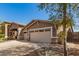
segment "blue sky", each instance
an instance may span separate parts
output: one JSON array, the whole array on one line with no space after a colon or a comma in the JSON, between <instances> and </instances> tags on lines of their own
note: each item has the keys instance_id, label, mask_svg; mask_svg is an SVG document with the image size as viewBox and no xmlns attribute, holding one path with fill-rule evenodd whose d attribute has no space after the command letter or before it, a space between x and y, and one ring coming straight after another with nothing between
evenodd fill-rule
<instances>
[{"instance_id":1,"label":"blue sky","mask_svg":"<svg viewBox=\"0 0 79 59\"><path fill-rule=\"evenodd\" d=\"M36 6L39 4L31 3L0 3L0 21L3 21L14 22L26 25L28 23L32 20L34 19L47 20L49 18L47 13L44 11L39 11L39 8ZM74 30L75 31L79 31L79 27L75 27ZM77 19L76 19L75 17L75 19L78 25L79 22L77 17Z\"/></svg>"},{"instance_id":2,"label":"blue sky","mask_svg":"<svg viewBox=\"0 0 79 59\"><path fill-rule=\"evenodd\" d=\"M0 4L0 20L3 21L16 22L22 24L26 24L32 20L35 19L40 19L45 20L46 19L47 21L48 17L47 13L43 11L39 11L39 7L38 9L37 4L28 3L30 4L26 3L27 4L22 3L24 4L20 3L22 4L18 3L20 4L14 4L8 3L10 4Z\"/></svg>"}]
</instances>

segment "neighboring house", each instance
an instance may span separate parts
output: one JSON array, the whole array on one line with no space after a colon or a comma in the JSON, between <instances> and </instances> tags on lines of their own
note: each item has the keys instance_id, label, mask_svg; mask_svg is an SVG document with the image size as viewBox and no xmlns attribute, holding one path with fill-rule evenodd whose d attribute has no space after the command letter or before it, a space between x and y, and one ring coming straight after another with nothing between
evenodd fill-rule
<instances>
[{"instance_id":1,"label":"neighboring house","mask_svg":"<svg viewBox=\"0 0 79 59\"><path fill-rule=\"evenodd\" d=\"M73 35L74 37L73 38L74 40L78 40L79 42L79 32L74 32Z\"/></svg>"},{"instance_id":2,"label":"neighboring house","mask_svg":"<svg viewBox=\"0 0 79 59\"><path fill-rule=\"evenodd\" d=\"M58 38L57 34L61 31L62 31L62 26L58 27L58 29L57 31L56 25L52 24L50 21L46 20L33 20L23 28L20 34L21 38L22 39L33 42L42 42L53 43L57 43L58 42ZM68 29L67 27L67 31L70 29L71 32L71 27L69 27Z\"/></svg>"},{"instance_id":3,"label":"neighboring house","mask_svg":"<svg viewBox=\"0 0 79 59\"><path fill-rule=\"evenodd\" d=\"M13 38L17 38L17 37L19 34L21 30L24 26L16 23L11 22L13 23L7 22L2 22L1 24L0 22L0 27L2 27L0 30L1 33L3 33L5 38L9 38L9 37Z\"/></svg>"},{"instance_id":4,"label":"neighboring house","mask_svg":"<svg viewBox=\"0 0 79 59\"><path fill-rule=\"evenodd\" d=\"M2 26L0 22L0 34L2 34Z\"/></svg>"},{"instance_id":5,"label":"neighboring house","mask_svg":"<svg viewBox=\"0 0 79 59\"><path fill-rule=\"evenodd\" d=\"M8 26L11 24L8 22L4 22L0 23L0 34L4 34L4 37L7 38L8 36L7 31L8 33Z\"/></svg>"},{"instance_id":6,"label":"neighboring house","mask_svg":"<svg viewBox=\"0 0 79 59\"><path fill-rule=\"evenodd\" d=\"M75 42L73 43L78 42L79 44L79 32L72 32L71 38L70 38L69 42Z\"/></svg>"}]
</instances>

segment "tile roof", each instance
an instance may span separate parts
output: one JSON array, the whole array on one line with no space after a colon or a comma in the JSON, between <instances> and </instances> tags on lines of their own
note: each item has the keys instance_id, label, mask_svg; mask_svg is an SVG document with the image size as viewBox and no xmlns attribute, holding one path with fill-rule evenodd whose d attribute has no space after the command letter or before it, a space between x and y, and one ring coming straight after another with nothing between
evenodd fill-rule
<instances>
[{"instance_id":1,"label":"tile roof","mask_svg":"<svg viewBox=\"0 0 79 59\"><path fill-rule=\"evenodd\" d=\"M15 24L21 27L23 27L25 26L14 22L7 22L5 21L1 23L0 24Z\"/></svg>"}]
</instances>

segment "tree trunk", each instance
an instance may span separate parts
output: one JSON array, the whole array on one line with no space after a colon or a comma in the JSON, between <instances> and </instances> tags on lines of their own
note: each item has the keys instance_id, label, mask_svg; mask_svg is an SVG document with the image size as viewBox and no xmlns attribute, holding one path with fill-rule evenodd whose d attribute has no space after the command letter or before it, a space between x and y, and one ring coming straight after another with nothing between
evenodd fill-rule
<instances>
[{"instance_id":1,"label":"tree trunk","mask_svg":"<svg viewBox=\"0 0 79 59\"><path fill-rule=\"evenodd\" d=\"M66 45L67 41L66 34L66 12L67 4L63 4L63 24L64 22L63 27L63 31L65 35L64 38L64 56L67 56L67 49Z\"/></svg>"}]
</instances>

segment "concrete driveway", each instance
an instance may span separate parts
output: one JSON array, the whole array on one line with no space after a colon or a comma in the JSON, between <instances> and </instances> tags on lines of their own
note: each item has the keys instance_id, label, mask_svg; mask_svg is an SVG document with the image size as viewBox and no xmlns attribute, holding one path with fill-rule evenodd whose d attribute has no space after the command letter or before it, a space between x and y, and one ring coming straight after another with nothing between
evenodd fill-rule
<instances>
[{"instance_id":1,"label":"concrete driveway","mask_svg":"<svg viewBox=\"0 0 79 59\"><path fill-rule=\"evenodd\" d=\"M39 45L35 43L25 42L15 40L11 40L9 41L1 42L0 45L0 56L14 56L12 55L16 56L19 55L17 56L22 56L28 54L28 53L40 48L40 46Z\"/></svg>"},{"instance_id":2,"label":"concrete driveway","mask_svg":"<svg viewBox=\"0 0 79 59\"><path fill-rule=\"evenodd\" d=\"M34 51L35 50L40 49L42 47L48 47L50 45L46 43L35 43L23 41L11 40L9 41L7 41L0 43L0 56L21 56L29 54L29 53Z\"/></svg>"},{"instance_id":3,"label":"concrete driveway","mask_svg":"<svg viewBox=\"0 0 79 59\"><path fill-rule=\"evenodd\" d=\"M23 42L15 40L9 40L11 41L1 42L0 45L0 50L3 50L15 47L20 46L25 46L30 48L31 47L35 48L39 48L39 46L37 44L28 42Z\"/></svg>"},{"instance_id":4,"label":"concrete driveway","mask_svg":"<svg viewBox=\"0 0 79 59\"><path fill-rule=\"evenodd\" d=\"M47 44L47 43L31 43L31 42L22 42L22 41L17 41L17 40L10 40L10 41L2 42L2 43L0 43L0 56L23 56L23 55L26 55L29 54L30 52L33 52L35 50L39 49L39 48L41 48L41 47L48 47L51 46L54 50L59 50L59 49L63 51L63 49L62 48L64 47L62 45L59 45L59 44L52 44L53 45ZM73 44L73 43L69 43L67 44L68 45L68 48L72 48L72 51L73 49L77 49L78 51L79 52L79 44ZM70 50L71 51L71 50ZM75 51L75 50L74 50ZM78 54L79 54L79 53ZM74 55L75 55L75 54Z\"/></svg>"},{"instance_id":5,"label":"concrete driveway","mask_svg":"<svg viewBox=\"0 0 79 59\"><path fill-rule=\"evenodd\" d=\"M36 43L28 42L24 42L15 40L11 40L9 41L1 42L0 45L0 52L2 50L6 50L7 49L16 47L21 46L25 46L31 48L31 47L35 48L46 47L47 47L51 44L43 43ZM70 48L74 48L79 49L79 44L67 43L67 46ZM56 44L55 43L55 45L56 45ZM58 46L58 45L57 44L57 46Z\"/></svg>"}]
</instances>

